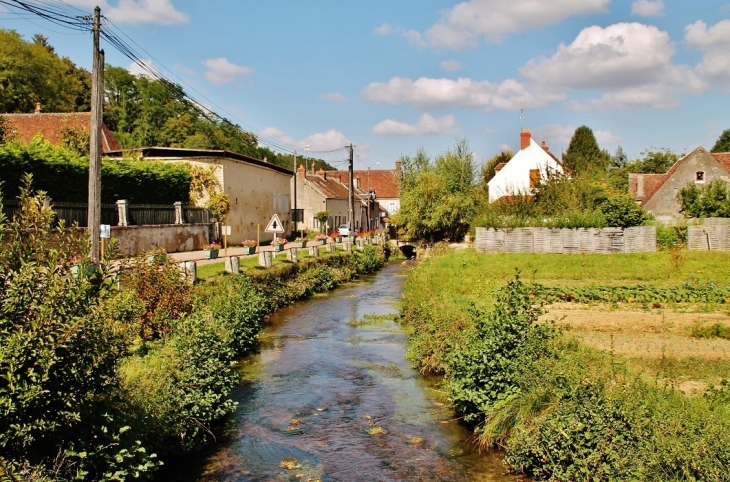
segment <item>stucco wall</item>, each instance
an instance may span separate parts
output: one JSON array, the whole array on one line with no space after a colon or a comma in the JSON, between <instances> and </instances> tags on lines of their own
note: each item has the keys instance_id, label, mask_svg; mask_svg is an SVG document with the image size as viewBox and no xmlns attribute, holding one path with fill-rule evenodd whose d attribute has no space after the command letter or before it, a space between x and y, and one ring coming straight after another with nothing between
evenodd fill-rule
<instances>
[{"instance_id":1,"label":"stucco wall","mask_svg":"<svg viewBox=\"0 0 730 482\"><path fill-rule=\"evenodd\" d=\"M168 252L178 252L198 250L208 242L212 224L186 224L184 225L166 225L118 226L111 226L111 236L119 240L121 255L130 256L157 248L163 248Z\"/></svg>"},{"instance_id":2,"label":"stucco wall","mask_svg":"<svg viewBox=\"0 0 730 482\"><path fill-rule=\"evenodd\" d=\"M501 197L506 196L531 193L530 182L530 169L538 169L543 177L549 172L563 172L562 167L539 145L532 139L529 146L517 152L513 158L488 182L489 194L489 201L493 202Z\"/></svg>"},{"instance_id":3,"label":"stucco wall","mask_svg":"<svg viewBox=\"0 0 730 482\"><path fill-rule=\"evenodd\" d=\"M682 218L683 216L680 212L680 204L677 198L679 191L690 183L695 183L700 187L715 179L723 179L728 180L728 174L718 162L706 151L702 148L698 148L694 152L678 162L674 171L670 176L646 203L644 209L651 212L658 218ZM704 182L696 182L695 178L698 171L704 172Z\"/></svg>"}]
</instances>

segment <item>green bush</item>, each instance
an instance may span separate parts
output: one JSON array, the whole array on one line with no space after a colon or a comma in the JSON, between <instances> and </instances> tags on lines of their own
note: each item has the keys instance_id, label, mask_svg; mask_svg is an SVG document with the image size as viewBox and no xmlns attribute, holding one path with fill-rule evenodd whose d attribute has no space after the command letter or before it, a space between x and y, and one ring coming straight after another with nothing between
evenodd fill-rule
<instances>
[{"instance_id":1,"label":"green bush","mask_svg":"<svg viewBox=\"0 0 730 482\"><path fill-rule=\"evenodd\" d=\"M639 206L632 197L624 195L607 198L600 206L600 210L605 217L607 226L625 228L644 225L651 219L651 215Z\"/></svg>"},{"instance_id":2,"label":"green bush","mask_svg":"<svg viewBox=\"0 0 730 482\"><path fill-rule=\"evenodd\" d=\"M688 228L686 224L680 225L669 225L671 226L657 225L656 228L657 232L656 236L658 249L667 250L675 248L679 248L685 246L687 241L687 234Z\"/></svg>"}]
</instances>

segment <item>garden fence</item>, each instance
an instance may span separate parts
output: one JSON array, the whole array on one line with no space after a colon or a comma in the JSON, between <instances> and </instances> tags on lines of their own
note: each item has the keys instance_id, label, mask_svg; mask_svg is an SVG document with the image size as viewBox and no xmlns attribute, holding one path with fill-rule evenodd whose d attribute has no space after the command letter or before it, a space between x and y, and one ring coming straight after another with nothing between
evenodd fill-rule
<instances>
[{"instance_id":1,"label":"garden fence","mask_svg":"<svg viewBox=\"0 0 730 482\"><path fill-rule=\"evenodd\" d=\"M651 226L643 226L630 228L585 228L567 229L532 227L508 229L476 228L476 237L475 244L477 252L547 253L565 254L578 253L615 253L656 251L656 228Z\"/></svg>"},{"instance_id":2,"label":"garden fence","mask_svg":"<svg viewBox=\"0 0 730 482\"><path fill-rule=\"evenodd\" d=\"M730 251L730 225L724 224L706 224L701 226L688 226L687 237L687 246L689 250L695 250Z\"/></svg>"}]
</instances>

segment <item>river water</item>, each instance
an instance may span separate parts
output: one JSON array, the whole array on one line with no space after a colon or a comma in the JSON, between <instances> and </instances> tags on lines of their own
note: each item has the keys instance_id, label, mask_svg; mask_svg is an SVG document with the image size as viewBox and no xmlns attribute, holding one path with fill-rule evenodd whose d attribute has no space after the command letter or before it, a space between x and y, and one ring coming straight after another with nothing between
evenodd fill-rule
<instances>
[{"instance_id":1,"label":"river water","mask_svg":"<svg viewBox=\"0 0 730 482\"><path fill-rule=\"evenodd\" d=\"M244 383L233 395L239 404L226 437L206 459L197 475L197 481L516 481L514 477L506 476L498 454L476 454L467 440L471 434L456 422L433 382L425 379L404 359L406 336L403 329L386 316L395 314L408 264L392 263L378 273L327 295L301 302L277 312L263 335L261 352L244 360L241 367Z\"/></svg>"}]
</instances>

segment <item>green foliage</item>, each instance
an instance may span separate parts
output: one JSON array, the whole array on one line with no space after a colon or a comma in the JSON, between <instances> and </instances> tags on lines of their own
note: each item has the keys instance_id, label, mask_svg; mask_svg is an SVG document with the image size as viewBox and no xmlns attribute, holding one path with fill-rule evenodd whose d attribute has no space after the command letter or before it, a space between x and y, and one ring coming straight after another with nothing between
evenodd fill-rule
<instances>
[{"instance_id":1,"label":"green foliage","mask_svg":"<svg viewBox=\"0 0 730 482\"><path fill-rule=\"evenodd\" d=\"M324 232L325 226L328 221L330 217L330 213L326 211L320 211L320 212L315 213L314 218L318 221L320 229L320 232Z\"/></svg>"},{"instance_id":2,"label":"green foliage","mask_svg":"<svg viewBox=\"0 0 730 482\"><path fill-rule=\"evenodd\" d=\"M730 217L730 196L728 196L727 183L721 179L716 179L701 187L694 183L690 183L679 191L678 196L681 205L681 209L687 218L723 217Z\"/></svg>"},{"instance_id":3,"label":"green foliage","mask_svg":"<svg viewBox=\"0 0 730 482\"><path fill-rule=\"evenodd\" d=\"M472 154L465 140L460 140L455 147L439 155L433 163L421 149L415 157L405 156L401 158L402 173L400 183L401 208L395 217L395 223L403 228L411 238L434 241L446 239L459 240L465 235L477 210L478 198L474 184L475 178Z\"/></svg>"},{"instance_id":4,"label":"green foliage","mask_svg":"<svg viewBox=\"0 0 730 482\"><path fill-rule=\"evenodd\" d=\"M32 173L35 186L44 191L56 202L88 202L88 157L80 156L63 147L55 147L46 141L37 139L26 146L13 142L0 145L0 167L9 199L17 196L25 173ZM131 203L171 204L177 201L187 202L189 198L191 174L185 166L166 163L120 160L105 160L102 165L102 203L113 203L120 199L126 199Z\"/></svg>"},{"instance_id":5,"label":"green foliage","mask_svg":"<svg viewBox=\"0 0 730 482\"><path fill-rule=\"evenodd\" d=\"M608 226L625 228L644 225L651 219L650 214L645 211L629 196L608 197L600 206L600 210L605 217Z\"/></svg>"},{"instance_id":6,"label":"green foliage","mask_svg":"<svg viewBox=\"0 0 730 482\"><path fill-rule=\"evenodd\" d=\"M656 226L657 234L657 246L659 249L666 250L682 247L686 245L687 239L688 226L685 224L678 224L666 226L662 224Z\"/></svg>"},{"instance_id":7,"label":"green foliage","mask_svg":"<svg viewBox=\"0 0 730 482\"><path fill-rule=\"evenodd\" d=\"M730 339L730 326L720 323L716 323L709 325L704 325L698 322L691 328L691 336L697 338L715 338Z\"/></svg>"},{"instance_id":8,"label":"green foliage","mask_svg":"<svg viewBox=\"0 0 730 482\"><path fill-rule=\"evenodd\" d=\"M33 194L28 175L20 194L21 211L7 227L0 218L3 249L0 254L0 447L10 470L22 474L52 472L59 478L77 476L80 480L106 477L110 480L121 480L126 477L113 475L146 472L154 466L152 459L134 438L127 435L115 419L118 414L112 402L112 394L116 386L115 366L126 351L124 328L107 317L103 309L103 301L109 296L111 281L102 267L86 270L87 261L80 261L86 254L85 245L71 233L52 228L54 214L51 208L43 206L44 193ZM83 267L74 273L73 266L78 263Z\"/></svg>"},{"instance_id":9,"label":"green foliage","mask_svg":"<svg viewBox=\"0 0 730 482\"><path fill-rule=\"evenodd\" d=\"M567 149L562 157L562 164L566 170L576 176L582 175L586 175L593 178L600 178L605 176L608 167L611 161L611 155L606 151L600 149L594 135L592 130L586 126L580 126L575 132L571 140Z\"/></svg>"},{"instance_id":10,"label":"green foliage","mask_svg":"<svg viewBox=\"0 0 730 482\"><path fill-rule=\"evenodd\" d=\"M628 177L630 173L654 173L659 174L667 172L679 159L681 156L666 148L654 148L641 151L641 158L631 162L627 162L610 170L607 179L607 186L614 192L618 194L629 194Z\"/></svg>"},{"instance_id":11,"label":"green foliage","mask_svg":"<svg viewBox=\"0 0 730 482\"><path fill-rule=\"evenodd\" d=\"M725 152L730 152L730 129L725 129L718 138L716 142L710 152L716 153Z\"/></svg>"},{"instance_id":12,"label":"green foliage","mask_svg":"<svg viewBox=\"0 0 730 482\"><path fill-rule=\"evenodd\" d=\"M36 42L27 42L16 31L0 29L0 97L0 112L13 113L28 113L34 111L36 102L41 103L43 110L49 112L88 112L91 87L90 73L76 66L70 59L59 57L47 43L40 40Z\"/></svg>"}]
</instances>

